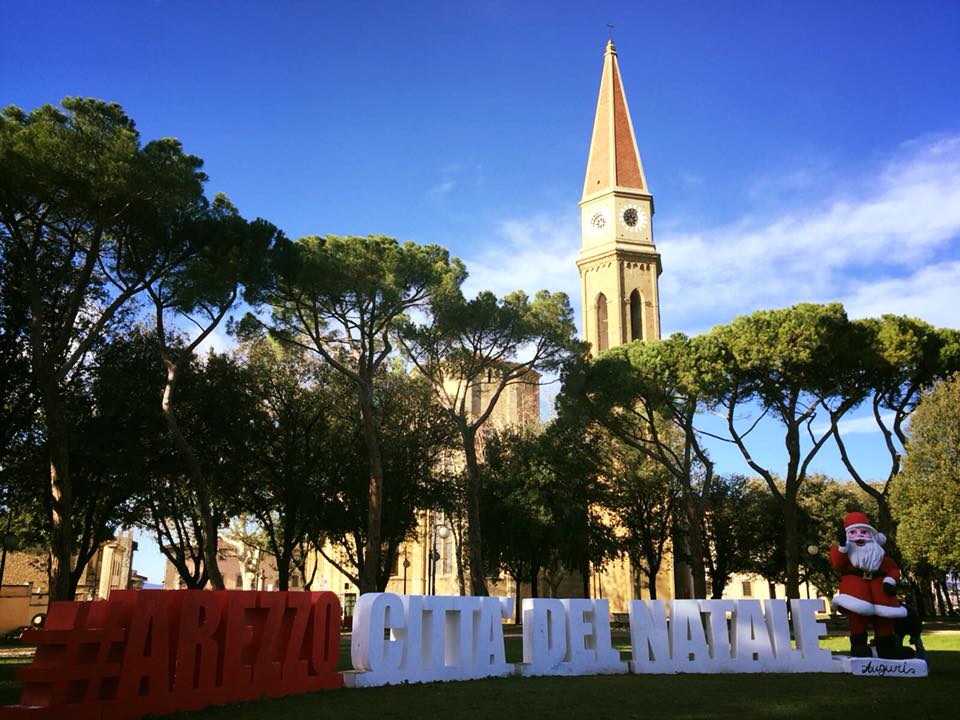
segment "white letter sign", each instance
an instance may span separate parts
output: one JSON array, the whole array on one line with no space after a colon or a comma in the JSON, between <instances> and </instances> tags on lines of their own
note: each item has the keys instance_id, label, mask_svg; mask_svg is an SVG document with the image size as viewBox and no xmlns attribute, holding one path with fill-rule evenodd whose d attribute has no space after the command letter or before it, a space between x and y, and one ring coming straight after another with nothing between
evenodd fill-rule
<instances>
[{"instance_id":1,"label":"white letter sign","mask_svg":"<svg viewBox=\"0 0 960 720\"><path fill-rule=\"evenodd\" d=\"M816 614L824 609L823 600L791 600L788 608L786 600L711 600L632 601L629 606L631 663L622 662L611 632L609 608L607 599L523 599L523 663L515 665L507 663L502 623L513 616L513 599L493 597L398 596L390 593L362 594L355 608L352 644L354 671L345 673L344 684L353 687L471 679L519 674L524 676L666 673L845 672L844 662L818 643L827 633ZM902 669L889 664L865 666L864 675L897 674Z\"/></svg>"}]
</instances>

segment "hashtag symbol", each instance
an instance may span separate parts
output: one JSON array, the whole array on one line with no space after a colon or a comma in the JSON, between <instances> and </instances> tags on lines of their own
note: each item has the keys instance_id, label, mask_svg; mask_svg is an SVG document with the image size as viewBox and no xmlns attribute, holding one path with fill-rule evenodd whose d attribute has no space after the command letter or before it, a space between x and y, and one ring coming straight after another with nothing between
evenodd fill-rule
<instances>
[{"instance_id":1,"label":"hashtag symbol","mask_svg":"<svg viewBox=\"0 0 960 720\"><path fill-rule=\"evenodd\" d=\"M17 677L22 682L20 705L0 707L0 720L61 720L138 720L148 712L160 714L247 698L250 688L232 679L245 677L258 683L256 691L283 694L341 687L343 678L334 670L339 646L339 600L331 593L301 593L279 594L270 592L208 593L198 590L183 591L117 590L104 602L52 602L44 629L24 631L22 642L38 646L32 665L18 670ZM221 679L215 671L232 646L230 672ZM257 657L247 658L247 650Z\"/></svg>"},{"instance_id":2,"label":"hashtag symbol","mask_svg":"<svg viewBox=\"0 0 960 720\"><path fill-rule=\"evenodd\" d=\"M115 697L119 679L126 629L130 617L129 606L124 613L113 602L53 602L43 630L24 631L24 642L38 645L32 666L18 670L18 679L23 683L21 705L50 708L71 707L76 709Z\"/></svg>"}]
</instances>

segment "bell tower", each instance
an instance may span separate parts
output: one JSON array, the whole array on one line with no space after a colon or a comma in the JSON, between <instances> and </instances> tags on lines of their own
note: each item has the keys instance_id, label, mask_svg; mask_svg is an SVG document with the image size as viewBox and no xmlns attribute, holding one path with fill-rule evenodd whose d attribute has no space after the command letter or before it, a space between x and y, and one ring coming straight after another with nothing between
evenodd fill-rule
<instances>
[{"instance_id":1,"label":"bell tower","mask_svg":"<svg viewBox=\"0 0 960 720\"><path fill-rule=\"evenodd\" d=\"M606 46L599 94L582 198L580 202L582 243L577 262L581 280L584 338L590 343L593 356L611 347L638 339L660 339L658 278L662 270L660 258L653 241L652 218L654 210L653 199L648 189L621 80L614 43L611 39Z\"/></svg>"}]
</instances>

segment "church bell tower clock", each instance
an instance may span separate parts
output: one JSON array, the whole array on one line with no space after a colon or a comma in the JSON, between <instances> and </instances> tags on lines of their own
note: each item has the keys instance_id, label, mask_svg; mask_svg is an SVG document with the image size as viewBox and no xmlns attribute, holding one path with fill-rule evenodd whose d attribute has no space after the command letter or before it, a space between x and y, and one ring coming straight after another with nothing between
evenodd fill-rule
<instances>
[{"instance_id":1,"label":"church bell tower clock","mask_svg":"<svg viewBox=\"0 0 960 720\"><path fill-rule=\"evenodd\" d=\"M580 202L582 244L577 263L581 279L584 335L594 356L611 347L636 340L660 339L658 277L662 271L660 258L653 241L653 199L647 187L619 70L616 50L611 39L606 46L599 95L582 198Z\"/></svg>"}]
</instances>

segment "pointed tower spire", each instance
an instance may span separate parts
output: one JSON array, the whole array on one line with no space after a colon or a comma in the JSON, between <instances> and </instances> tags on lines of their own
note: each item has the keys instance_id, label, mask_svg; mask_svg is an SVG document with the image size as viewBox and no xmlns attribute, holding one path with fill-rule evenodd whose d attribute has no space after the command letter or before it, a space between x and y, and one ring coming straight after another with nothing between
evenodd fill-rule
<instances>
[{"instance_id":1,"label":"pointed tower spire","mask_svg":"<svg viewBox=\"0 0 960 720\"><path fill-rule=\"evenodd\" d=\"M606 46L600 89L582 199L580 203L582 244L577 263L581 277L584 337L591 344L593 353L598 354L611 347L636 340L652 340L660 337L660 321L658 279L663 267L653 239L653 198L648 189L637 147L619 71L616 49L611 39Z\"/></svg>"},{"instance_id":2,"label":"pointed tower spire","mask_svg":"<svg viewBox=\"0 0 960 720\"><path fill-rule=\"evenodd\" d=\"M621 81L616 51L612 38L606 44L603 69L582 199L619 187L648 192L625 95Z\"/></svg>"}]
</instances>

